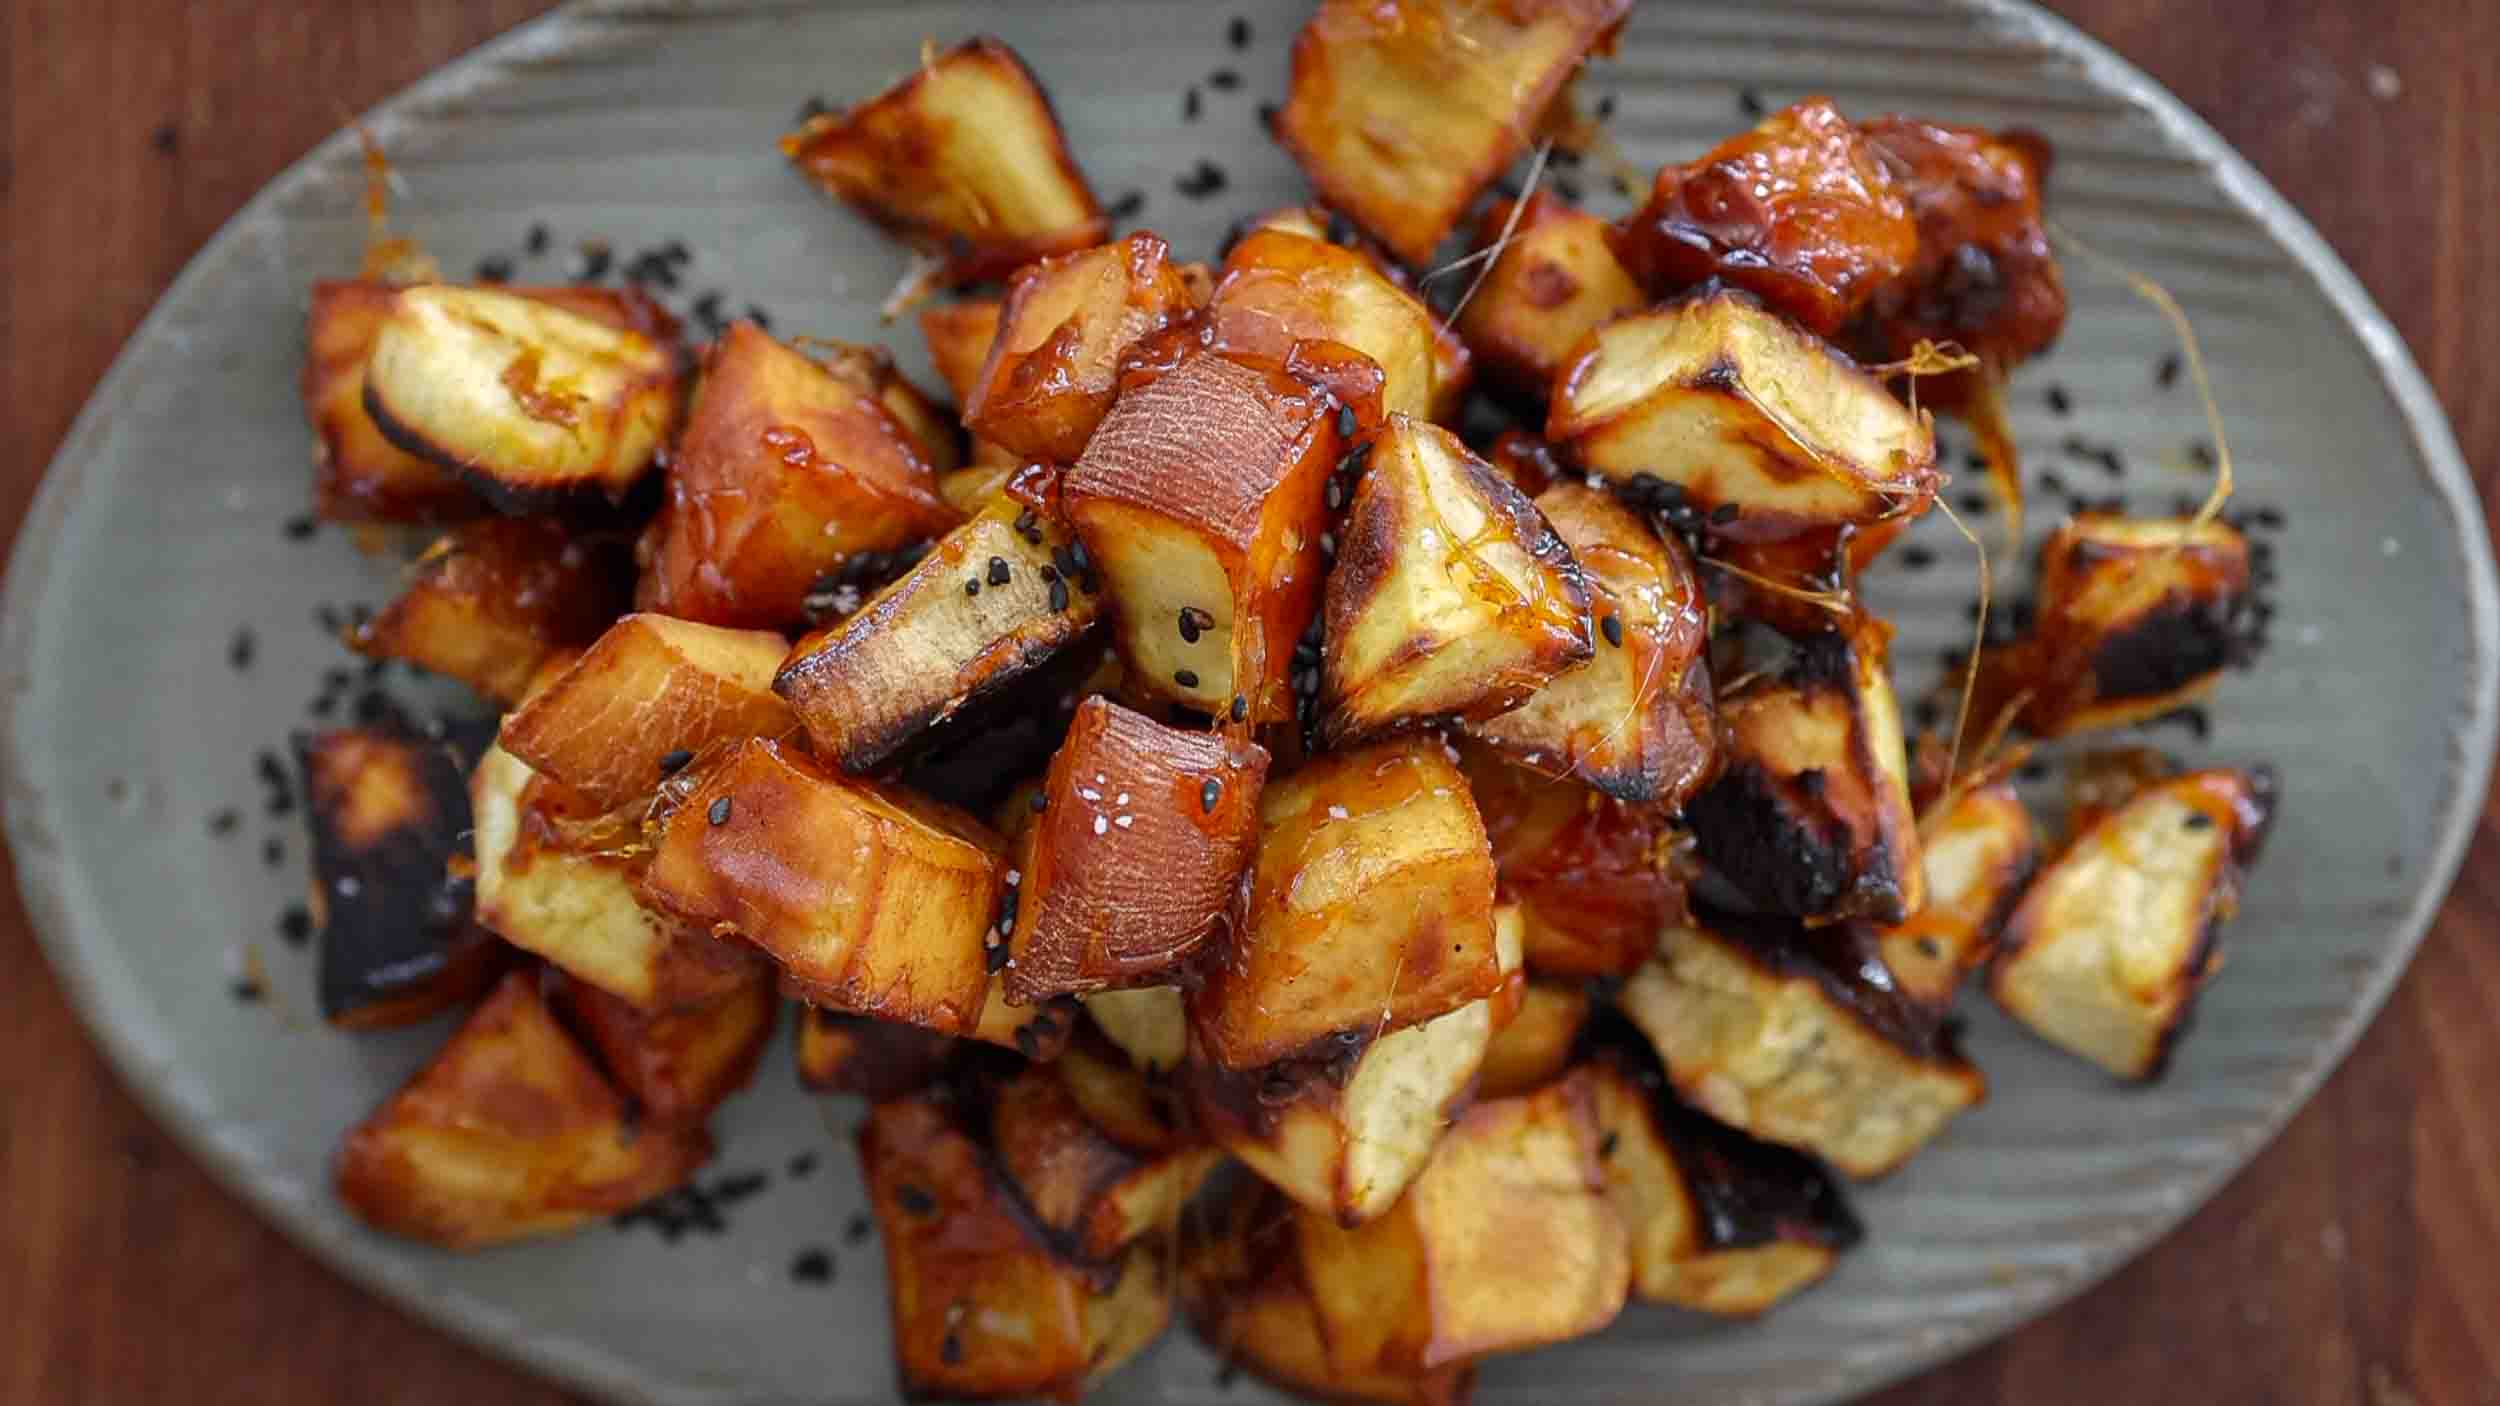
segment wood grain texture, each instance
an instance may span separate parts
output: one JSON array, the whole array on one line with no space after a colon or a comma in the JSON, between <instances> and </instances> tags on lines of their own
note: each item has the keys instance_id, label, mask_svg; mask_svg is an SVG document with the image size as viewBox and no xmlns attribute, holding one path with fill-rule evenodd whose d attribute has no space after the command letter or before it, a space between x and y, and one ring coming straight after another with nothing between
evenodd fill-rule
<instances>
[{"instance_id":1,"label":"wood grain texture","mask_svg":"<svg viewBox=\"0 0 2500 1406\"><path fill-rule=\"evenodd\" d=\"M2075 1403L2127 1400L2500 1406L2500 1020L2500 816L2487 808L2474 854L2424 952L2348 1063L2279 1141L2179 1233L2067 1309L1877 1401ZM356 0L14 0L0 16L0 263L0 527L12 532L73 414L118 347L185 260L263 182L353 112L544 6L529 0ZM549 1402L568 1400L341 1283L213 1186L122 1091L81 1033L38 954L12 888L0 918L0 1192L11 1212L0 1218L0 1402ZM2256 0L2058 0L2057 8L2152 72L2212 121L2315 221L2399 325L2441 395L2490 506L2500 488L2499 247L2484 226L2499 201L2500 8L2481 0L2401 0L2371 8Z\"/></svg>"}]
</instances>

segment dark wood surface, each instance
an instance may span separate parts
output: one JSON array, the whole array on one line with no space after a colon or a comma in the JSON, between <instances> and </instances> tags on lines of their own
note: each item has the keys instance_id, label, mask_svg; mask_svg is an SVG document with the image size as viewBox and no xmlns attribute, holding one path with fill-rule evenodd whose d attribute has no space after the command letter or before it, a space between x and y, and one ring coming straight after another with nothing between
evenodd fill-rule
<instances>
[{"instance_id":1,"label":"dark wood surface","mask_svg":"<svg viewBox=\"0 0 2500 1406\"><path fill-rule=\"evenodd\" d=\"M1879 1400L2060 1404L2120 1401L2500 1406L2500 832L2487 808L2473 855L2421 957L2348 1063L2282 1138L2179 1232L2075 1304ZM531 0L11 0L0 17L0 266L0 526L12 534L61 435L112 355L185 260L253 191L347 116L544 6ZM9 885L0 906L0 1402L554 1402L570 1399L348 1287L211 1184L118 1086L66 1008ZM2439 391L2490 504L2500 476L2500 275L2500 5L2488 0L2206 0L2058 0L2061 9L2187 98L2317 222L2397 323Z\"/></svg>"}]
</instances>

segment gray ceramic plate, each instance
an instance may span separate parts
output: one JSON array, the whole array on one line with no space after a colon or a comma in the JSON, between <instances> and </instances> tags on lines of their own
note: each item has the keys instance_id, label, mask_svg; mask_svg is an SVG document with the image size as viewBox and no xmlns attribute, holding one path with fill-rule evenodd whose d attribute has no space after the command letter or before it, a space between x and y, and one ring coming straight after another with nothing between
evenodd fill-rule
<instances>
[{"instance_id":1,"label":"gray ceramic plate","mask_svg":"<svg viewBox=\"0 0 2500 1406\"><path fill-rule=\"evenodd\" d=\"M1649 1400L1670 1379L1684 1402L1828 1401L1971 1346L2078 1291L2171 1226L2244 1162L2321 1081L2381 1002L2446 890L2486 780L2494 726L2495 591L2490 553L2451 434L2395 334L2317 236L2204 126L2135 71L2062 24L2004 0L1645 4L1591 87L1616 99L1613 133L1645 167L1740 126L1740 92L2042 129L2057 143L2056 216L2176 290L2203 330L2245 475L2243 505L2280 511L2271 648L2216 699L2212 755L2275 760L2290 800L2232 938L2232 961L2165 1084L2125 1093L1976 1009L1972 1044L1995 1095L1910 1168L1858 1197L1874 1236L1831 1282L1760 1324L1712 1325L1636 1308L1599 1340L1491 1367L1488 1400ZM273 923L303 884L293 821L263 816L253 758L303 722L318 671L342 662L315 624L316 605L379 599L389 575L332 531L298 544L280 529L307 501L306 442L294 389L306 281L356 263L358 164L346 139L332 139L262 193L192 263L126 349L62 448L19 543L6 599L7 823L29 903L65 984L131 1088L222 1178L350 1278L494 1350L617 1399L663 1402L876 1401L891 1396L877 1251L842 1239L860 1196L844 1135L857 1110L799 1095L781 1059L720 1117L721 1173L763 1172L765 1189L728 1209L726 1233L668 1243L646 1230L597 1229L564 1242L456 1259L365 1234L325 1193L330 1147L441 1035L346 1036L311 1018L309 955L279 942ZM868 339L901 255L794 179L771 144L806 94L861 95L912 64L922 37L998 32L1051 83L1075 149L1104 196L1145 191L1143 219L1185 251L1209 250L1233 217L1301 195L1294 168L1255 133L1255 104L1278 93L1301 0L1198 4L621 3L583 4L509 35L382 106L370 119L404 176L403 222L457 269L519 249L533 221L556 237L522 277L562 278L587 236L630 250L680 238L694 251L679 304L705 289L772 309L781 330ZM2165 330L2117 285L2077 269L2073 326L2053 359L2025 373L2019 426L2034 469L2150 509L2203 487L2179 462L2202 430L2192 398L2154 383ZM1883 574L1879 602L1905 624L1904 687L1924 687L1971 594L1968 549L1934 520L1919 529L1938 566ZM1178 1333L1105 1393L1110 1400L1222 1400L1214 1363ZM2058 452L2069 433L2115 445L2132 469L2119 481ZM1230 172L1224 199L1181 199L1172 177L1204 157ZM1226 66L1247 80L1183 123L1181 89ZM830 1247L839 1269L830 1288L795 1284L787 1268L801 1246ZM238 1005L229 974L255 955L270 969L272 1001ZM254 666L231 669L228 642L246 624L259 636ZM1247 53L1226 47L1234 12L1255 27ZM207 821L231 804L248 820L222 839ZM288 834L288 862L263 865L266 834ZM2071 419L2044 407L2050 382L2071 393Z\"/></svg>"}]
</instances>

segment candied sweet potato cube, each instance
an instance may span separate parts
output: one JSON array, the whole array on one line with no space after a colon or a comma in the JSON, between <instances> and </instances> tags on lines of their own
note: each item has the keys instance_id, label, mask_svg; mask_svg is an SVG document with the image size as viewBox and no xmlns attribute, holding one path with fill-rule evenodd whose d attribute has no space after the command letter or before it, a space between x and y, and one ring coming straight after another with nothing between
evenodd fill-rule
<instances>
[{"instance_id":1,"label":"candied sweet potato cube","mask_svg":"<svg viewBox=\"0 0 2500 1406\"><path fill-rule=\"evenodd\" d=\"M1259 836L1259 798L1269 763L1266 751L1254 743L1173 728L1096 695L1081 703L1041 791L1047 807L1033 819L1022 858L1009 962L1002 974L1009 998L1020 1003L1117 987L1170 983L1180 962L1233 922L1236 891Z\"/></svg>"},{"instance_id":2,"label":"candied sweet potato cube","mask_svg":"<svg viewBox=\"0 0 2500 1406\"><path fill-rule=\"evenodd\" d=\"M1414 1024L1496 992L1506 977L1493 920L1495 875L1487 839L1463 777L1437 741L1411 737L1318 757L1266 788L1245 923L1205 967L1190 1004L1193 1027L1207 1055L1230 1069L1253 1068L1296 1057L1349 1030L1378 1032Z\"/></svg>"},{"instance_id":3,"label":"candied sweet potato cube","mask_svg":"<svg viewBox=\"0 0 2500 1406\"><path fill-rule=\"evenodd\" d=\"M988 1135L1003 1173L1044 1228L1073 1240L1079 1256L1105 1261L1146 1235L1173 1232L1182 1206L1222 1160L1223 1153L1178 1126L1179 1111L1166 1088L1152 1087L1114 1051L1104 1060L1079 1045L1052 1063L1026 1065L984 1098Z\"/></svg>"},{"instance_id":4,"label":"candied sweet potato cube","mask_svg":"<svg viewBox=\"0 0 2500 1406\"><path fill-rule=\"evenodd\" d=\"M1118 393L1121 359L1131 346L1197 311L1191 290L1168 259L1168 246L1158 236L1140 231L1106 245L1041 260L1015 274L994 339L963 403L966 428L1018 455L1061 464L1075 462Z\"/></svg>"},{"instance_id":5,"label":"candied sweet potato cube","mask_svg":"<svg viewBox=\"0 0 2500 1406\"><path fill-rule=\"evenodd\" d=\"M1335 407L1312 385L1270 365L1249 363L1210 351L1188 355L1164 375L1125 390L1063 483L1065 510L1087 553L1114 603L1119 645L1137 690L1212 714L1227 715L1241 697L1242 716L1259 723L1282 719L1293 710L1288 676L1293 649L1318 607L1324 579L1325 482L1344 448Z\"/></svg>"},{"instance_id":6,"label":"candied sweet potato cube","mask_svg":"<svg viewBox=\"0 0 2500 1406\"><path fill-rule=\"evenodd\" d=\"M1878 930L1879 953L1903 993L1940 1011L1950 1005L1966 974L1987 964L2006 920L2032 874L2035 860L2034 828L2028 812L2010 784L2001 781L1969 790L1922 828L1922 859L1927 901L1905 921Z\"/></svg>"},{"instance_id":7,"label":"candied sweet potato cube","mask_svg":"<svg viewBox=\"0 0 2500 1406\"><path fill-rule=\"evenodd\" d=\"M535 972L511 972L419 1073L347 1136L336 1165L337 1193L353 1212L375 1228L449 1248L468 1249L567 1230L631 1207L681 1183L711 1155L710 1141L700 1129L634 1125L623 1100L563 1029L538 993Z\"/></svg>"},{"instance_id":8,"label":"candied sweet potato cube","mask_svg":"<svg viewBox=\"0 0 2500 1406\"><path fill-rule=\"evenodd\" d=\"M1540 494L1536 505L1573 552L1588 591L1596 642L1591 658L1560 673L1515 709L1466 726L1468 731L1537 770L1564 773L1621 800L1675 806L1708 774L1714 748L1707 647L1707 609L1691 559L1679 541L1663 539L1606 494L1576 482L1562 482Z\"/></svg>"},{"instance_id":9,"label":"candied sweet potato cube","mask_svg":"<svg viewBox=\"0 0 2500 1406\"><path fill-rule=\"evenodd\" d=\"M904 241L943 260L942 277L957 284L1002 275L1036 258L1100 243L1108 224L1070 153L1047 95L1011 47L984 35L930 57L893 87L842 112L818 114L781 139L781 150L810 179Z\"/></svg>"},{"instance_id":10,"label":"candied sweet potato cube","mask_svg":"<svg viewBox=\"0 0 2500 1406\"><path fill-rule=\"evenodd\" d=\"M1413 293L1402 287L1364 254L1278 227L1252 231L1230 250L1203 318L1213 345L1239 353L1282 361L1296 342L1331 340L1376 363L1384 375L1382 409L1422 419L1450 419L1462 403L1470 374L1467 348Z\"/></svg>"},{"instance_id":11,"label":"candied sweet potato cube","mask_svg":"<svg viewBox=\"0 0 2500 1406\"><path fill-rule=\"evenodd\" d=\"M718 1105L747 1084L774 1029L782 1003L765 971L751 968L738 987L698 1002L663 1012L646 1012L596 987L577 981L564 982L558 998L562 1009L589 1044L615 1085L633 1100L645 1119L670 1127L699 1126Z\"/></svg>"},{"instance_id":12,"label":"candied sweet potato cube","mask_svg":"<svg viewBox=\"0 0 2500 1406\"><path fill-rule=\"evenodd\" d=\"M575 663L540 687L502 723L501 746L535 770L574 790L604 810L652 794L675 766L717 740L756 736L780 737L796 731L797 719L771 686L788 648L775 632L724 629L650 612L618 619Z\"/></svg>"},{"instance_id":13,"label":"candied sweet potato cube","mask_svg":"<svg viewBox=\"0 0 2500 1406\"><path fill-rule=\"evenodd\" d=\"M1559 1079L1568 1069L1592 1009L1592 999L1584 983L1539 979L1525 981L1517 1012L1493 1036L1480 1073L1478 1092L1484 1098L1502 1098L1531 1092Z\"/></svg>"},{"instance_id":14,"label":"candied sweet potato cube","mask_svg":"<svg viewBox=\"0 0 2500 1406\"><path fill-rule=\"evenodd\" d=\"M399 659L465 683L493 702L508 704L518 699L539 669L557 650L589 643L625 607L627 562L616 546L576 537L554 522L532 519L487 519L456 526L418 558L399 594L371 619L357 624L347 637L350 647L370 657Z\"/></svg>"},{"instance_id":15,"label":"candied sweet potato cube","mask_svg":"<svg viewBox=\"0 0 2500 1406\"><path fill-rule=\"evenodd\" d=\"M1880 285L1861 315L1865 326L1852 343L1881 362L1909 357L1920 342L1956 344L2001 371L2047 350L2064 326L2068 303L2041 211L2047 161L2046 141L2028 133L2018 137L1901 116L1881 116L1856 125L1908 203L1918 230L1916 259L1898 276Z\"/></svg>"},{"instance_id":16,"label":"candied sweet potato cube","mask_svg":"<svg viewBox=\"0 0 2500 1406\"><path fill-rule=\"evenodd\" d=\"M1105 1039L1124 1052L1139 1069L1165 1074L1178 1067L1186 1055L1188 1043L1187 1005L1182 989L1174 984L1090 992L1079 999L1090 1022Z\"/></svg>"},{"instance_id":17,"label":"candied sweet potato cube","mask_svg":"<svg viewBox=\"0 0 2500 1406\"><path fill-rule=\"evenodd\" d=\"M314 503L318 516L335 521L439 522L473 518L489 509L456 475L432 461L402 449L385 437L363 408L365 372L374 338L393 305L397 290L391 285L374 281L322 280L313 284L306 328L307 352L301 379L302 396L314 438L315 472Z\"/></svg>"},{"instance_id":18,"label":"candied sweet potato cube","mask_svg":"<svg viewBox=\"0 0 2500 1406\"><path fill-rule=\"evenodd\" d=\"M794 749L765 738L736 745L701 777L665 824L642 889L647 899L690 925L752 943L777 961L788 986L810 1002L963 1035L976 1028L989 987L983 936L996 923L1004 868L1003 841L971 816L902 790L839 776Z\"/></svg>"},{"instance_id":19,"label":"candied sweet potato cube","mask_svg":"<svg viewBox=\"0 0 2500 1406\"><path fill-rule=\"evenodd\" d=\"M1689 873L1671 811L1659 804L1622 802L1567 778L1551 778L1471 739L1460 744L1461 762L1490 839L1502 901L1519 905L1524 918L1524 957L1531 973L1560 977L1618 977L1636 969L1654 949L1659 931L1684 917Z\"/></svg>"},{"instance_id":20,"label":"candied sweet potato cube","mask_svg":"<svg viewBox=\"0 0 2500 1406\"><path fill-rule=\"evenodd\" d=\"M1273 122L1275 138L1298 160L1320 194L1412 266L1425 264L1474 198L1524 151L1556 96L1592 50L1607 47L1631 7L1630 0L1518 0L1493 6L1456 0L1325 0L1294 42L1290 94Z\"/></svg>"},{"instance_id":21,"label":"candied sweet potato cube","mask_svg":"<svg viewBox=\"0 0 2500 1406\"><path fill-rule=\"evenodd\" d=\"M1541 403L1575 347L1601 324L1645 306L1650 298L1617 261L1607 238L1607 223L1542 190L1529 195L1523 208L1507 200L1488 209L1479 226L1479 249L1490 248L1509 228L1509 238L1454 323L1479 369L1516 397Z\"/></svg>"},{"instance_id":22,"label":"candied sweet potato cube","mask_svg":"<svg viewBox=\"0 0 2500 1406\"><path fill-rule=\"evenodd\" d=\"M996 338L1005 305L1004 298L967 298L922 309L917 317L935 369L958 404L968 402L980 380L980 374Z\"/></svg>"}]
</instances>

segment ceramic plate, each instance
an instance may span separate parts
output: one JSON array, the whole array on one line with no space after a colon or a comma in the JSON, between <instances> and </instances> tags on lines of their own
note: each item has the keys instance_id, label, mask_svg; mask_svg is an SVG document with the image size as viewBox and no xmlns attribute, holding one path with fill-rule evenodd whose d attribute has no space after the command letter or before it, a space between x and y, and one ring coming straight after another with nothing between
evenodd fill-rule
<instances>
[{"instance_id":1,"label":"ceramic plate","mask_svg":"<svg viewBox=\"0 0 2500 1406\"><path fill-rule=\"evenodd\" d=\"M2274 547L2270 646L2213 700L2211 740L2167 730L2153 739L2192 756L2275 761L2288 801L2230 940L2231 959L2165 1083L2126 1092L1974 1008L1970 1044L1994 1094L1911 1167L1856 1197L1873 1236L1829 1282L1763 1322L1727 1326L1636 1308L1599 1339L1489 1367L1487 1401L1646 1401L1668 1379L1684 1403L1828 1401L1873 1386L2003 1331L2090 1284L2180 1219L2248 1158L2316 1087L2381 1003L2449 884L2486 781L2494 724L2495 595L2490 551L2450 432L2394 332L2312 230L2209 130L2137 72L2053 18L1998 0L1759 0L1746 6L1645 3L1587 91L1613 99L1612 134L1643 169L1746 125L1743 107L1829 92L1850 112L1896 110L2045 131L2058 148L2052 211L2069 229L2174 289L2202 330L2260 538ZM716 1234L601 1227L560 1242L458 1258L368 1235L329 1199L325 1165L336 1138L423 1058L442 1028L349 1036L313 1018L310 956L278 932L304 881L296 818L271 814L258 758L279 753L339 656L320 617L386 595L392 572L331 529L297 541L282 526L307 506L308 446L295 391L306 283L357 263L359 162L347 138L328 141L257 197L192 263L132 340L63 445L18 544L6 600L7 824L29 905L67 988L131 1088L225 1181L350 1278L495 1351L613 1399L673 1403L889 1400L879 1253L844 1234L862 1200L846 1138L857 1107L801 1095L782 1052L717 1121ZM1051 85L1074 148L1105 200L1143 191L1142 223L1197 256L1238 216L1302 196L1295 168L1257 134L1256 105L1282 93L1287 42L1308 3L751 3L587 3L516 31L427 79L370 116L401 173L400 220L458 272L501 257L530 280L570 277L587 239L630 253L678 239L692 252L673 300L769 309L778 330L868 340L903 256L794 178L771 144L807 95L861 96L914 63L922 38L997 32ZM2158 383L2168 332L2121 284L2070 263L2075 315L2055 356L2023 372L2015 397L2036 503L2117 496L2143 511L2205 487L2187 460L2205 430L2186 387ZM1901 686L1921 691L1968 624L1970 549L1934 516L1917 530L1936 563L1915 572L1897 549L1871 589L1902 627ZM1243 1401L1208 1356L1178 1332L1104 1391L1109 1401ZM1185 199L1173 181L1204 158L1229 178L1220 198ZM794 1254L828 1249L830 1285L794 1280ZM2061 448L2070 435L2117 452L2121 476ZM241 1004L233 977L257 962L271 995ZM907 366L926 367L908 323L891 338ZM229 658L240 630L255 639L248 669ZM1235 13L1252 25L1246 50L1227 43Z\"/></svg>"}]
</instances>

